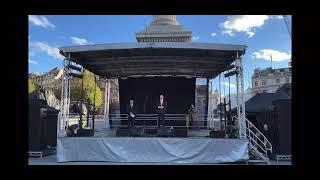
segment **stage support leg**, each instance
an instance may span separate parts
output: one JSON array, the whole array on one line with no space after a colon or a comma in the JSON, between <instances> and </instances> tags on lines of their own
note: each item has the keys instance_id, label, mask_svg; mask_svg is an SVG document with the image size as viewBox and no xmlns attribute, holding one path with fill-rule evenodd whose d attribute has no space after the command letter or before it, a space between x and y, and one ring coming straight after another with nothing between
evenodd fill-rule
<instances>
[{"instance_id":1,"label":"stage support leg","mask_svg":"<svg viewBox=\"0 0 320 180\"><path fill-rule=\"evenodd\" d=\"M69 110L70 102L70 82L71 80L69 75L69 71L70 71L67 67L68 64L70 64L70 53L67 59L66 57L63 62L64 67L63 70L62 82L61 97L60 110L58 118L58 127L57 131L58 137L65 137L67 132L66 129L68 125Z\"/></svg>"},{"instance_id":2,"label":"stage support leg","mask_svg":"<svg viewBox=\"0 0 320 180\"><path fill-rule=\"evenodd\" d=\"M94 75L94 98L93 109L92 124L92 128L94 132L95 124L95 114L96 108L95 107L96 93L96 75Z\"/></svg>"},{"instance_id":3,"label":"stage support leg","mask_svg":"<svg viewBox=\"0 0 320 180\"><path fill-rule=\"evenodd\" d=\"M236 77L237 95L237 110L238 124L239 134L239 138L242 139L246 138L246 121L245 110L244 93L243 73L243 65L242 58L238 55L238 51L237 53L236 67L238 72L238 73Z\"/></svg>"},{"instance_id":4,"label":"stage support leg","mask_svg":"<svg viewBox=\"0 0 320 180\"><path fill-rule=\"evenodd\" d=\"M105 82L105 96L104 111L104 116L105 128L110 128L109 121L109 112L110 96L110 82L106 77Z\"/></svg>"},{"instance_id":5,"label":"stage support leg","mask_svg":"<svg viewBox=\"0 0 320 180\"><path fill-rule=\"evenodd\" d=\"M212 94L212 79L209 79L208 86L209 89L208 94L208 109L207 113L208 111L207 116L207 129L209 129L213 128L213 118L212 114L213 110L213 104L212 99L213 101Z\"/></svg>"}]
</instances>

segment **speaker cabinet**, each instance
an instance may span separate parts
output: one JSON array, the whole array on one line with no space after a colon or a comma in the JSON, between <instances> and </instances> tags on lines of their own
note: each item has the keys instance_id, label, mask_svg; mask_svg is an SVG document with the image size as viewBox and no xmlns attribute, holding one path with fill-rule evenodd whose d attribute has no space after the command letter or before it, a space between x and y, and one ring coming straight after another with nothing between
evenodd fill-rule
<instances>
[{"instance_id":1,"label":"speaker cabinet","mask_svg":"<svg viewBox=\"0 0 320 180\"><path fill-rule=\"evenodd\" d=\"M120 128L116 130L116 136L119 137L126 137L130 136L130 132L128 128Z\"/></svg>"},{"instance_id":2,"label":"speaker cabinet","mask_svg":"<svg viewBox=\"0 0 320 180\"><path fill-rule=\"evenodd\" d=\"M29 99L29 118L28 131L29 129L28 135L29 151L40 151L46 148L46 118L47 109L44 106L45 103L44 100Z\"/></svg>"},{"instance_id":3,"label":"speaker cabinet","mask_svg":"<svg viewBox=\"0 0 320 180\"><path fill-rule=\"evenodd\" d=\"M156 136L157 134L157 129L155 128L145 128L145 135L148 136Z\"/></svg>"},{"instance_id":4,"label":"speaker cabinet","mask_svg":"<svg viewBox=\"0 0 320 180\"><path fill-rule=\"evenodd\" d=\"M131 129L131 135L135 137L142 137L144 135L143 131L144 131L142 127L135 127Z\"/></svg>"},{"instance_id":5,"label":"speaker cabinet","mask_svg":"<svg viewBox=\"0 0 320 180\"><path fill-rule=\"evenodd\" d=\"M41 99L29 99L29 116L28 131L29 129L28 136L28 141L29 151L41 151L46 150L48 146L55 147L56 147L57 129L57 122L58 114L59 110L57 110L47 105L46 101Z\"/></svg>"},{"instance_id":6,"label":"speaker cabinet","mask_svg":"<svg viewBox=\"0 0 320 180\"><path fill-rule=\"evenodd\" d=\"M163 128L158 128L157 131L157 136L162 137L169 137L170 135L170 128L162 127Z\"/></svg>"},{"instance_id":7,"label":"speaker cabinet","mask_svg":"<svg viewBox=\"0 0 320 180\"><path fill-rule=\"evenodd\" d=\"M212 138L225 138L225 132L223 131L216 131L212 130L209 132L209 136Z\"/></svg>"},{"instance_id":8,"label":"speaker cabinet","mask_svg":"<svg viewBox=\"0 0 320 180\"><path fill-rule=\"evenodd\" d=\"M59 110L57 110L53 108L49 108L47 111L47 118L46 126L47 124L46 130L47 130L46 134L47 138L47 145L51 146L52 147L56 147L57 141L57 126L58 116Z\"/></svg>"},{"instance_id":9,"label":"speaker cabinet","mask_svg":"<svg viewBox=\"0 0 320 180\"><path fill-rule=\"evenodd\" d=\"M188 132L187 128L174 128L174 129L173 133L175 137L187 137L188 136Z\"/></svg>"},{"instance_id":10,"label":"speaker cabinet","mask_svg":"<svg viewBox=\"0 0 320 180\"><path fill-rule=\"evenodd\" d=\"M80 131L79 129L78 136L85 137L94 136L94 132L93 129L81 129Z\"/></svg>"}]
</instances>

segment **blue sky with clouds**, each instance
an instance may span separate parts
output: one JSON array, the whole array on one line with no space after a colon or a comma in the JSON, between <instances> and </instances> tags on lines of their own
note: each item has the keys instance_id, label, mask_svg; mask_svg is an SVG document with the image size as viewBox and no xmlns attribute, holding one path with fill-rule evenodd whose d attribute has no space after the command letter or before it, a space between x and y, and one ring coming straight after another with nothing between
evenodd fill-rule
<instances>
[{"instance_id":1,"label":"blue sky with clouds","mask_svg":"<svg viewBox=\"0 0 320 180\"><path fill-rule=\"evenodd\" d=\"M29 15L29 72L36 72L40 74L56 67L62 67L62 56L59 55L57 47L73 45L95 44L129 42L136 42L135 33L143 29L152 20L152 16L141 15L125 15L121 16L117 15L96 16L78 15L48 15L44 16L36 15ZM260 68L265 68L270 66L270 54L272 54L273 61L272 66L275 68L287 67L291 54L291 39L283 19L279 15L267 16L250 16L196 15L178 15L176 20L187 29L193 32L193 42L219 43L228 44L240 44L248 46L245 55L243 56L244 62L245 90L250 86L250 78L255 67ZM217 77L213 85L213 89L218 88ZM232 78L230 83L235 84L235 78ZM233 85L230 91L234 92L235 89ZM288 16L290 23L292 16ZM223 85L223 77L221 82Z\"/></svg>"}]
</instances>

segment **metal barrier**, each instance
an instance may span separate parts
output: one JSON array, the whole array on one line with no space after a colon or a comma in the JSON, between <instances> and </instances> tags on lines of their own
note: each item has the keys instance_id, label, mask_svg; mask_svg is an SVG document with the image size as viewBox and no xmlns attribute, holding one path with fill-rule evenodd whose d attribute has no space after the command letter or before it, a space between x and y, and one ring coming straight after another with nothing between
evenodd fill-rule
<instances>
[{"instance_id":1,"label":"metal barrier","mask_svg":"<svg viewBox=\"0 0 320 180\"><path fill-rule=\"evenodd\" d=\"M106 129L104 115L95 115L95 124L94 129L98 136L102 134L107 131L113 132L111 134L106 132L107 136L114 136L114 130L124 127L128 127L128 114L109 114L109 118L106 120L109 120L109 127ZM190 123L186 123L188 119L186 114L165 114L165 118L164 127L173 128L185 127L189 129L193 127ZM158 118L157 114L137 114L134 122L134 126L138 128L142 127L146 129L151 128L158 128ZM200 129L205 130L209 130L208 125L209 121L213 121L214 129L220 129L220 121L214 120L207 117L207 115L196 115L196 120ZM70 126L74 124L79 124L80 116L79 114L70 114L69 116L68 125ZM89 126L90 130L93 127L92 114L89 117ZM204 131L200 133L195 133L199 136L209 136L208 132ZM86 125L87 120L87 116L83 116L83 124Z\"/></svg>"},{"instance_id":2,"label":"metal barrier","mask_svg":"<svg viewBox=\"0 0 320 180\"><path fill-rule=\"evenodd\" d=\"M164 127L193 127L190 125L188 126L186 114L165 114L165 118ZM140 127L158 127L159 123L157 114L136 114L135 121L135 126ZM128 122L128 118L127 114L110 114L109 117L109 122L110 120L113 124L109 126L111 127L127 127ZM197 114L195 122L196 120L200 128L207 128L207 125L199 125L201 121L202 122L207 122L207 115L198 115ZM182 122L181 124L186 121L185 125L169 125L167 124L172 124L173 121L178 123ZM114 122L122 122L119 124L114 124ZM141 124L143 125L138 125Z\"/></svg>"}]
</instances>

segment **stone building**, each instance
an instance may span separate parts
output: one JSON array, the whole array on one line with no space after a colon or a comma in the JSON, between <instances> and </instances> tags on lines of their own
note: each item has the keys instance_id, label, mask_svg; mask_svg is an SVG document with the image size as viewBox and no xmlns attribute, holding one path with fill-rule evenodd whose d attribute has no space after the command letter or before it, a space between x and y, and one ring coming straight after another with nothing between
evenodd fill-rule
<instances>
[{"instance_id":1,"label":"stone building","mask_svg":"<svg viewBox=\"0 0 320 180\"><path fill-rule=\"evenodd\" d=\"M273 93L281 86L286 83L291 83L292 79L292 74L291 67L287 68L283 68L277 69L268 68L260 70L259 68L255 69L252 78L252 92L254 96L257 93Z\"/></svg>"},{"instance_id":2,"label":"stone building","mask_svg":"<svg viewBox=\"0 0 320 180\"><path fill-rule=\"evenodd\" d=\"M29 75L29 79L30 79L36 84L46 89L53 89L61 88L61 83L63 73L63 69L60 69L57 67L53 69L40 75L35 73L30 73Z\"/></svg>"},{"instance_id":3,"label":"stone building","mask_svg":"<svg viewBox=\"0 0 320 180\"><path fill-rule=\"evenodd\" d=\"M143 30L137 33L136 32L136 36L137 42L190 42L192 39L192 32L184 29L177 21L176 19L176 15L154 15L153 17L153 21Z\"/></svg>"}]
</instances>

